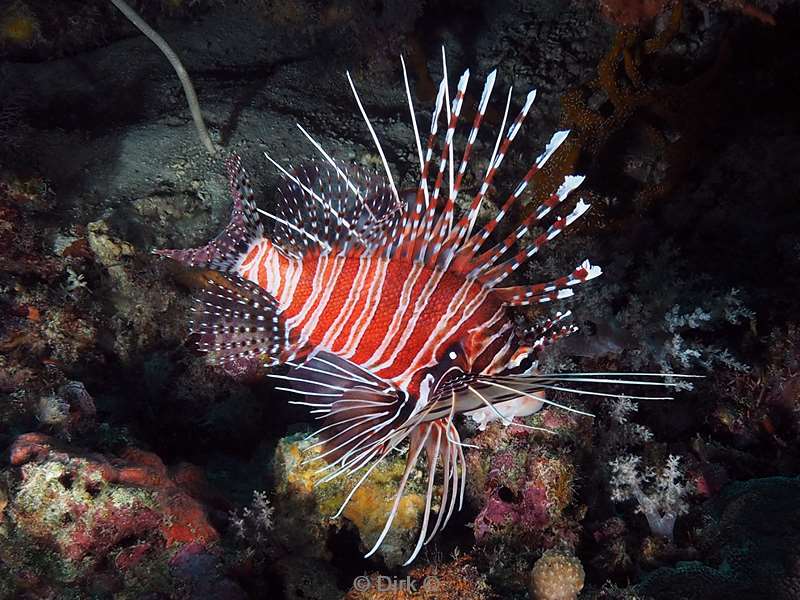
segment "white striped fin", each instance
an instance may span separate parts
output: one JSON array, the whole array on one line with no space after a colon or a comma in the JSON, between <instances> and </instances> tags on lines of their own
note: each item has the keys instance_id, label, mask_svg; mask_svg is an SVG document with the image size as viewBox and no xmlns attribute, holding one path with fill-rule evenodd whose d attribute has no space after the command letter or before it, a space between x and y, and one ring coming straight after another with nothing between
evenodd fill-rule
<instances>
[{"instance_id":1,"label":"white striped fin","mask_svg":"<svg viewBox=\"0 0 800 600\"><path fill-rule=\"evenodd\" d=\"M211 362L222 363L242 359L261 359L271 363L278 359L290 343L275 299L257 285L238 276L209 270L204 272L203 282L193 298L197 304L191 309L194 316L190 323L191 332L197 337L197 347L200 352L209 353Z\"/></svg>"},{"instance_id":2,"label":"white striped fin","mask_svg":"<svg viewBox=\"0 0 800 600\"><path fill-rule=\"evenodd\" d=\"M420 172L422 172L424 162L420 137L410 89L407 72L406 65L402 55L400 56L406 94L414 135L420 166Z\"/></svg>"},{"instance_id":3,"label":"white striped fin","mask_svg":"<svg viewBox=\"0 0 800 600\"><path fill-rule=\"evenodd\" d=\"M340 166L320 147L326 162L310 162L302 164L291 173L271 158L267 157L287 178L279 185L278 215L263 212L275 222L272 235L277 245L301 255L314 249L324 254L333 250L342 255L356 249L372 254L380 251L393 241L403 216L397 209L391 190L383 177L365 168L354 165Z\"/></svg>"},{"instance_id":4,"label":"white striped fin","mask_svg":"<svg viewBox=\"0 0 800 600\"><path fill-rule=\"evenodd\" d=\"M375 131L367 115L356 89L350 74L348 70L346 75L358 107L374 141L382 162L390 188L398 206L400 205L400 199L389 165L382 147Z\"/></svg>"},{"instance_id":5,"label":"white striped fin","mask_svg":"<svg viewBox=\"0 0 800 600\"><path fill-rule=\"evenodd\" d=\"M549 159L567 138L571 134L569 130L555 132L550 141L546 146L544 151L536 160L536 164L538 168L542 168Z\"/></svg>"}]
</instances>

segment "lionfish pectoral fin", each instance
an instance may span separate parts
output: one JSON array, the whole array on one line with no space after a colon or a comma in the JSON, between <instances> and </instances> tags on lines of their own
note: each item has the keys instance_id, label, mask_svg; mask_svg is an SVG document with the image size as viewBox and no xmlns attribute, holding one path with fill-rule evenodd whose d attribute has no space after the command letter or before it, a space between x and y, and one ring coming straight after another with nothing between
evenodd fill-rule
<instances>
[{"instance_id":1,"label":"lionfish pectoral fin","mask_svg":"<svg viewBox=\"0 0 800 600\"><path fill-rule=\"evenodd\" d=\"M480 404L464 413L473 420L480 430L485 430L488 423L492 421L498 420L505 425L511 425L516 417L527 417L541 410L545 403L545 397L542 391L521 395L513 389L511 385L506 389L476 383L469 388L463 403L468 406L476 406L476 401ZM520 426L536 430L549 431L543 428L531 427L523 424L515 423Z\"/></svg>"},{"instance_id":2,"label":"lionfish pectoral fin","mask_svg":"<svg viewBox=\"0 0 800 600\"><path fill-rule=\"evenodd\" d=\"M198 335L197 349L212 354L212 362L222 363L234 360L263 358L265 363L272 364L279 362L282 354L289 346L290 340L282 320L276 300L268 293L257 285L235 274L211 270L198 271L198 287L192 296L196 304L192 309L195 318L190 323L191 333Z\"/></svg>"},{"instance_id":3,"label":"lionfish pectoral fin","mask_svg":"<svg viewBox=\"0 0 800 600\"><path fill-rule=\"evenodd\" d=\"M454 414L449 404L445 417L429 421L427 409L415 413L416 402L406 393L359 366L334 354L323 351L314 354L287 374L269 374L285 384L276 388L299 394L305 398L292 403L308 406L321 422L321 426L306 439L317 438L308 449L319 449L305 461L324 459L328 464L319 472L324 475L317 483L323 483L341 476L358 476L334 517L341 516L352 498L377 467L408 438L409 444L405 468L389 507L384 527L366 556L370 556L377 551L390 531L410 479L423 452L428 473L422 522L417 543L408 561L412 561L437 531L444 527L458 504L459 509L463 501L466 468L462 444L453 422ZM438 493L439 507L435 522L430 526L436 488L433 483L440 468L443 474L441 489Z\"/></svg>"},{"instance_id":4,"label":"lionfish pectoral fin","mask_svg":"<svg viewBox=\"0 0 800 600\"><path fill-rule=\"evenodd\" d=\"M304 396L304 400L289 402L310 407L323 425L307 437L319 438L312 448L321 447L321 452L311 459L324 458L337 475L355 471L383 453L389 444L398 434L399 427L410 413L412 407L408 395L360 366L329 352L320 351L310 355L302 364L297 365L287 374L270 374L269 376L284 383L275 388Z\"/></svg>"},{"instance_id":5,"label":"lionfish pectoral fin","mask_svg":"<svg viewBox=\"0 0 800 600\"><path fill-rule=\"evenodd\" d=\"M153 250L154 254L170 258L187 266L194 267L209 267L216 270L226 272L234 270L243 257L255 243L263 238L264 231L254 199L254 193L247 174L242 166L240 157L234 153L226 162L230 191L233 201L233 206L230 221L224 230L213 240L204 246L191 249L163 249Z\"/></svg>"}]
</instances>

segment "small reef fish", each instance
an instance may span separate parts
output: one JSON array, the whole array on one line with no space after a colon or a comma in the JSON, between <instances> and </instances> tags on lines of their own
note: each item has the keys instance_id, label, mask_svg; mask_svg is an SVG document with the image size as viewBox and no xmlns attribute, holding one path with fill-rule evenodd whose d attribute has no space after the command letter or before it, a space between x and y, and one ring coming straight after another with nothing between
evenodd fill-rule
<instances>
[{"instance_id":1,"label":"small reef fish","mask_svg":"<svg viewBox=\"0 0 800 600\"><path fill-rule=\"evenodd\" d=\"M573 175L502 240L492 236L538 172L569 135L568 130L556 133L490 222L476 228L478 214L497 173L534 102L534 90L506 130L512 95L509 89L503 120L485 173L467 209L457 216L456 202L495 83L496 71L487 76L459 162L455 162L454 135L458 126L470 73L460 76L452 101L446 71L438 89L427 139L423 146L404 62L403 74L419 168L418 188L399 191L378 138L348 72L348 82L383 164L383 173L335 160L299 123L298 128L319 154L319 159L290 170L266 156L283 175L275 214L257 208L251 184L237 155L226 161L234 207L230 224L214 241L199 249L156 251L189 266L205 268L191 327L214 362L259 359L267 366L289 365L288 374L272 373L284 389L298 394L323 425L313 434L328 464L323 481L364 471L338 512L337 517L370 474L389 454L407 448L407 464L382 533L366 556L375 553L389 531L410 476L421 455L427 468L426 502L418 540L406 564L410 563L463 503L466 475L464 447L454 421L457 415L470 414L482 425L495 417L508 425L514 417L530 415L546 404L588 415L545 396L551 391L604 396L616 395L586 388L584 384L670 385L662 374L540 373L536 358L543 347L574 331L567 311L524 331L514 322L510 308L571 297L576 287L601 275L601 269L585 260L559 279L533 285L509 285L513 273L590 208L582 199L565 215L553 216L585 178ZM435 484L440 470L438 514L431 524ZM274 222L267 236L260 215ZM529 233L535 228L544 230L534 237Z\"/></svg>"}]
</instances>

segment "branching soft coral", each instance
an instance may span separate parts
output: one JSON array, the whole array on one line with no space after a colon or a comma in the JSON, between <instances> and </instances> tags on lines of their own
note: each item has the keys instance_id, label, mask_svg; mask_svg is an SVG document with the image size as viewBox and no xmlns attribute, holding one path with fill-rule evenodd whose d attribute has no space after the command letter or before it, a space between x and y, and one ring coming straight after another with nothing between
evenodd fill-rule
<instances>
[{"instance_id":1,"label":"branching soft coral","mask_svg":"<svg viewBox=\"0 0 800 600\"><path fill-rule=\"evenodd\" d=\"M268 531L273 527L273 519L274 509L271 505L266 492L254 490L251 504L243 508L241 512L234 510L229 511L229 523L237 538L253 548L263 544L266 540Z\"/></svg>"},{"instance_id":2,"label":"branching soft coral","mask_svg":"<svg viewBox=\"0 0 800 600\"><path fill-rule=\"evenodd\" d=\"M621 502L632 499L638 502L637 512L644 514L650 527L651 533L672 540L674 527L677 517L687 513L689 508L686 498L690 490L680 467L680 457L672 455L669 456L664 467L658 472L652 468L640 469L641 458L633 455L624 455L610 462L611 474L612 501Z\"/></svg>"}]
</instances>

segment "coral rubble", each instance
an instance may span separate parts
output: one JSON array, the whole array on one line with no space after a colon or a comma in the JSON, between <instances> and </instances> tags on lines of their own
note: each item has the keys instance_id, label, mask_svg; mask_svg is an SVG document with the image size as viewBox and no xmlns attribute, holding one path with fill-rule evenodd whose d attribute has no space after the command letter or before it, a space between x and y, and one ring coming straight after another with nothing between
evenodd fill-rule
<instances>
[{"instance_id":1,"label":"coral rubble","mask_svg":"<svg viewBox=\"0 0 800 600\"><path fill-rule=\"evenodd\" d=\"M190 555L205 554L210 565L216 565L219 559L208 553L220 537L209 520L207 507L219 500L197 468L186 464L169 469L152 453L130 448L118 458L109 458L74 447L42 434L29 433L18 437L10 447L10 462L14 469L8 483L0 549L4 561L3 580L8 589L37 589L44 594L53 584L76 590L90 590L99 584L108 591L117 590L128 596L170 588L190 575L184 548L194 548ZM210 585L207 572L197 583L186 582L189 587Z\"/></svg>"}]
</instances>

